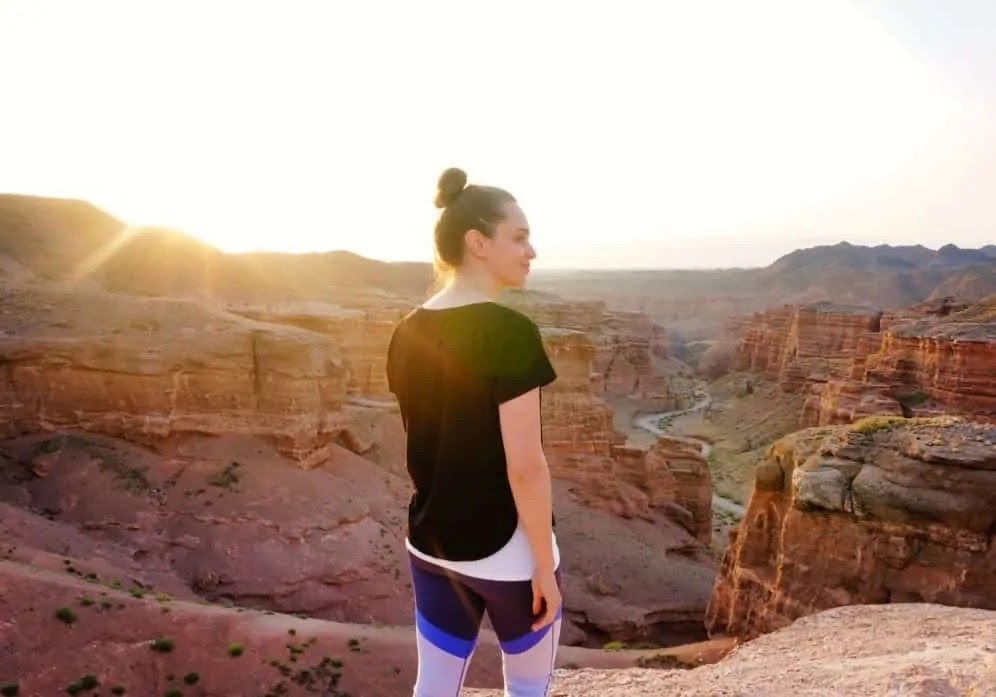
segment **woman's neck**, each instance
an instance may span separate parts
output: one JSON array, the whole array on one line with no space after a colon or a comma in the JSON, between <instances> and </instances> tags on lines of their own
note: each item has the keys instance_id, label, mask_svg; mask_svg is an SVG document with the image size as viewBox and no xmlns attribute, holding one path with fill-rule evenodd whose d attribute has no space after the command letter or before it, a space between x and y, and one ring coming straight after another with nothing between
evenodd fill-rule
<instances>
[{"instance_id":1,"label":"woman's neck","mask_svg":"<svg viewBox=\"0 0 996 697\"><path fill-rule=\"evenodd\" d=\"M457 272L444 288L442 292L456 296L470 298L476 298L480 300L495 300L502 290L493 279L482 274L477 274L466 272Z\"/></svg>"},{"instance_id":2,"label":"woman's neck","mask_svg":"<svg viewBox=\"0 0 996 697\"><path fill-rule=\"evenodd\" d=\"M458 272L453 277L442 289L425 302L424 306L431 308L458 306L482 302L495 301L502 289L491 279L481 275L462 272Z\"/></svg>"}]
</instances>

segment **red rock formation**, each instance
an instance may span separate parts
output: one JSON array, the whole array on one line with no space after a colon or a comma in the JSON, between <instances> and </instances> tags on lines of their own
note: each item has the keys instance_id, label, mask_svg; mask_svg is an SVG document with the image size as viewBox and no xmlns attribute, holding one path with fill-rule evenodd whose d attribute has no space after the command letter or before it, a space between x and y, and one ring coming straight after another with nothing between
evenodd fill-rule
<instances>
[{"instance_id":1,"label":"red rock formation","mask_svg":"<svg viewBox=\"0 0 996 697\"><path fill-rule=\"evenodd\" d=\"M169 299L141 299L77 290L73 292L6 287L3 298L4 332L0 337L0 436L63 428L75 428L147 442L161 442L182 434L250 434L272 439L284 453L308 467L323 461L336 434L343 428L340 409L347 395L339 348L331 337L308 331L262 323L211 310L195 302Z\"/></svg>"},{"instance_id":2,"label":"red rock formation","mask_svg":"<svg viewBox=\"0 0 996 697\"><path fill-rule=\"evenodd\" d=\"M781 362L785 351L785 346L788 340L788 329L792 320L793 308L785 307L754 314L740 321L740 342L737 348L737 356L735 362L735 369L759 373L775 380L780 373L782 366Z\"/></svg>"},{"instance_id":3,"label":"red rock formation","mask_svg":"<svg viewBox=\"0 0 996 697\"><path fill-rule=\"evenodd\" d=\"M592 371L596 348L588 334L578 331L545 327L542 331L545 347L559 378L543 390L542 405L544 449L549 453L609 455L613 444L622 442L624 437L614 431L612 409L598 394L600 383L599 376Z\"/></svg>"},{"instance_id":4,"label":"red rock formation","mask_svg":"<svg viewBox=\"0 0 996 697\"><path fill-rule=\"evenodd\" d=\"M895 386L894 391L907 397L921 393L929 397L944 411L986 418L996 418L996 321L985 324L970 322L914 322L897 325L884 332L879 352L866 359L864 380L890 383Z\"/></svg>"},{"instance_id":5,"label":"red rock formation","mask_svg":"<svg viewBox=\"0 0 996 697\"><path fill-rule=\"evenodd\" d=\"M254 305L241 304L230 306L231 310L249 318L269 323L290 325L329 335L340 348L343 366L347 375L346 386L348 395L372 398L389 398L386 380L386 353L390 337L397 322L410 309L407 305L384 300L381 305L348 308L323 302L289 302Z\"/></svg>"},{"instance_id":6,"label":"red rock formation","mask_svg":"<svg viewBox=\"0 0 996 697\"><path fill-rule=\"evenodd\" d=\"M918 306L903 314L893 313L884 318L882 331L874 350L859 353L853 361L848 381L830 381L824 389L809 400L803 422L809 424L845 423L866 414L903 414L907 416L952 413L983 420L996 420L996 311L996 299L970 305L947 299Z\"/></svg>"},{"instance_id":7,"label":"red rock formation","mask_svg":"<svg viewBox=\"0 0 996 697\"><path fill-rule=\"evenodd\" d=\"M816 428L800 431L776 442L758 468L749 508L726 553L706 616L709 632L752 636L785 626L797 618L834 606L865 603L926 602L996 609L996 549L992 534L996 521L996 427L951 418L908 420L898 417L872 417L849 427Z\"/></svg>"},{"instance_id":8,"label":"red rock formation","mask_svg":"<svg viewBox=\"0 0 996 697\"><path fill-rule=\"evenodd\" d=\"M598 377L591 371L596 350L587 334L577 331L558 329L543 329L544 342L558 376L557 380L544 390L542 399L544 447L555 476L583 484L582 497L587 503L624 516L655 520L654 508L680 523L698 539L707 544L711 533L711 481L707 464L694 445L663 437L649 450L624 447L625 436L614 430L612 408L594 392Z\"/></svg>"},{"instance_id":9,"label":"red rock formation","mask_svg":"<svg viewBox=\"0 0 996 697\"><path fill-rule=\"evenodd\" d=\"M873 383L854 380L831 380L807 397L804 403L801 419L802 424L809 425L849 424L863 417L877 414L903 416L902 405L893 397L894 387L887 383Z\"/></svg>"},{"instance_id":10,"label":"red rock formation","mask_svg":"<svg viewBox=\"0 0 996 697\"><path fill-rule=\"evenodd\" d=\"M504 300L511 306L527 314L539 325L546 328L575 330L587 334L595 347L593 370L601 377L596 393L612 397L624 397L649 409L674 407L677 396L670 394L668 380L672 368L668 368L667 338L662 327L652 322L645 313L609 310L603 301L564 301L557 298L529 293L512 293Z\"/></svg>"},{"instance_id":11,"label":"red rock formation","mask_svg":"<svg viewBox=\"0 0 996 697\"><path fill-rule=\"evenodd\" d=\"M851 360L867 342L867 337L878 331L881 312L870 308L843 306L822 302L800 306L788 306L756 314L744 321L735 364L737 369L758 372L778 381L780 387L786 391L797 391L812 383L821 383L833 377L841 377L847 374Z\"/></svg>"},{"instance_id":12,"label":"red rock formation","mask_svg":"<svg viewBox=\"0 0 996 697\"><path fill-rule=\"evenodd\" d=\"M971 305L944 298L900 312L881 313L861 308L841 308L826 304L774 310L739 321L741 335L735 363L737 369L760 372L777 381L782 390L809 392L800 418L803 425L845 424L869 414L924 415L934 413L955 413L982 419L996 418L996 315L988 310L996 306L996 299Z\"/></svg>"}]
</instances>

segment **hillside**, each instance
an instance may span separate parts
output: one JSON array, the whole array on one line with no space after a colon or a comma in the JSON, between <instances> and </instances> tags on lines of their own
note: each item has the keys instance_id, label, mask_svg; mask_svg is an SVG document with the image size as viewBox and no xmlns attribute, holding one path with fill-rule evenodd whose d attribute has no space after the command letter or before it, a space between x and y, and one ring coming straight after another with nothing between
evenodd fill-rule
<instances>
[{"instance_id":1,"label":"hillside","mask_svg":"<svg viewBox=\"0 0 996 697\"><path fill-rule=\"evenodd\" d=\"M432 280L431 268L426 264L380 262L343 251L302 254L266 252L227 254L179 231L155 227L133 227L85 201L8 195L0 195L0 256L46 280L93 280L108 291L140 295L206 297L224 300L280 300L310 298L332 298L359 293L367 295L385 294L403 297L422 297Z\"/></svg>"}]
</instances>

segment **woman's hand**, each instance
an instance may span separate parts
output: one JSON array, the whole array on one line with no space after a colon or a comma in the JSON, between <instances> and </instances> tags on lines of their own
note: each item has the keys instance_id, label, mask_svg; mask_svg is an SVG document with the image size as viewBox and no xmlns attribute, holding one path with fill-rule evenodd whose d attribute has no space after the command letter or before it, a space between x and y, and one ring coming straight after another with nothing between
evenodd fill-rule
<instances>
[{"instance_id":1,"label":"woman's hand","mask_svg":"<svg viewBox=\"0 0 996 697\"><path fill-rule=\"evenodd\" d=\"M533 574L532 582L533 604L532 608L533 616L537 618L532 625L532 630L536 631L554 622L562 604L562 596L554 571L538 571Z\"/></svg>"}]
</instances>

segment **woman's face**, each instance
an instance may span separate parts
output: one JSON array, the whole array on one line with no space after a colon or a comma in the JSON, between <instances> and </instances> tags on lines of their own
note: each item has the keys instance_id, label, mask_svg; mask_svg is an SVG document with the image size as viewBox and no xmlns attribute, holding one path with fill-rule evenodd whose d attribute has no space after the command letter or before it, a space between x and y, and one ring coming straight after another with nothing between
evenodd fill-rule
<instances>
[{"instance_id":1,"label":"woman's face","mask_svg":"<svg viewBox=\"0 0 996 697\"><path fill-rule=\"evenodd\" d=\"M504 219L495 225L494 236L489 238L479 234L473 241L467 240L475 247L472 251L480 260L499 286L506 288L518 288L524 285L530 269L530 261L536 257L536 253L529 240L530 233L527 220L518 203L508 202L503 205Z\"/></svg>"}]
</instances>

